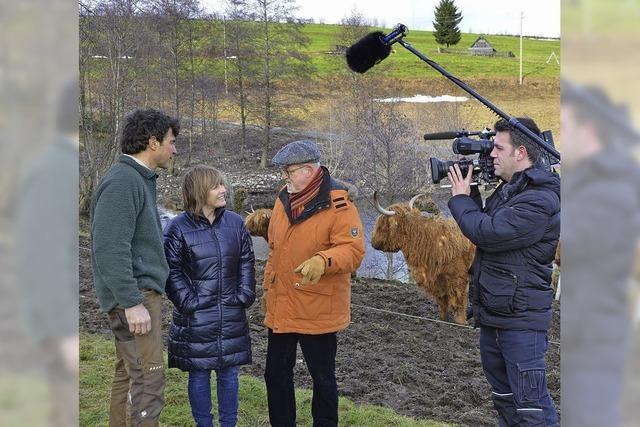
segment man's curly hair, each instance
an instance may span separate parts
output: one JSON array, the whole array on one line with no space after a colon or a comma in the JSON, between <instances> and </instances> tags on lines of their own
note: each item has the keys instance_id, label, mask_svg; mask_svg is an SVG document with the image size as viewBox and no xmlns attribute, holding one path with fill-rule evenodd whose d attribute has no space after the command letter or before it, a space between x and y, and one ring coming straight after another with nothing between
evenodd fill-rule
<instances>
[{"instance_id":1,"label":"man's curly hair","mask_svg":"<svg viewBox=\"0 0 640 427\"><path fill-rule=\"evenodd\" d=\"M141 110L137 109L127 114L124 120L124 124L121 139L121 147L122 153L132 155L144 151L148 145L149 138L154 137L161 143L170 128L171 128L175 137L179 135L180 125L178 119L173 118L158 110L152 109Z\"/></svg>"}]
</instances>

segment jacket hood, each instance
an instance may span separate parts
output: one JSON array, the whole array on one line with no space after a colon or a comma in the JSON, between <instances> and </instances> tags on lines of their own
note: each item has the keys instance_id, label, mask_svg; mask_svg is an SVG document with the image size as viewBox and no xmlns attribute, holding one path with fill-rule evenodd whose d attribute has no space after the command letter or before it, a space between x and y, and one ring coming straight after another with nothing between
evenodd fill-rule
<instances>
[{"instance_id":1,"label":"jacket hood","mask_svg":"<svg viewBox=\"0 0 640 427\"><path fill-rule=\"evenodd\" d=\"M546 188L551 190L555 193L560 197L560 178L558 174L545 169L531 167L522 172L525 176L529 178L529 184L534 186Z\"/></svg>"}]
</instances>

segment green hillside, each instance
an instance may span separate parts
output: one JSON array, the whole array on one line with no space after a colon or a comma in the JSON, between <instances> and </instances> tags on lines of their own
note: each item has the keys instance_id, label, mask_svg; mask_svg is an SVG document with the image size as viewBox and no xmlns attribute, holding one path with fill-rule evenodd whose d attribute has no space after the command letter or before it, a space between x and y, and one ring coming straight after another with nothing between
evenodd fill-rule
<instances>
[{"instance_id":1,"label":"green hillside","mask_svg":"<svg viewBox=\"0 0 640 427\"><path fill-rule=\"evenodd\" d=\"M498 52L512 51L517 57L492 57L472 56L464 54L437 53L438 46L431 31L410 31L405 39L429 58L437 62L454 75L463 78L487 78L502 77L517 78L519 71L519 37L490 35L485 37ZM341 26L330 24L305 24L301 30L309 39L309 45L304 49L311 57L317 77L326 77L332 74L347 69L343 53L335 53L336 45L349 45L349 41L339 41ZM200 20L195 23L195 35L194 46L196 53L194 62L196 74L205 73L224 74L224 65L220 40L214 36L222 33L222 21L208 20ZM526 78L544 78L559 79L560 67L553 59L547 65L546 61L553 51L560 60L560 40L531 39L526 37L523 42L524 55L523 72ZM392 55L376 67L376 71L381 72L393 78L428 78L440 75L400 45L395 44ZM88 58L91 65L90 73L108 74L108 62L102 59ZM465 52L480 35L476 34L463 34L459 44L451 47ZM187 76L186 57L183 61L181 73ZM187 45L182 45L182 54L187 56ZM101 49L91 53L105 55ZM386 32L390 29L379 29Z\"/></svg>"},{"instance_id":2,"label":"green hillside","mask_svg":"<svg viewBox=\"0 0 640 427\"><path fill-rule=\"evenodd\" d=\"M485 57L453 54L437 53L438 46L431 31L417 31L410 30L405 39L429 58L437 62L453 74L460 77L508 77L519 76L519 36L509 36L488 35L486 38L498 52L512 51L517 57ZM335 44L345 44L337 41L341 26L322 24L306 24L303 31L310 39L308 51L312 56L318 74L325 75L344 69L345 64L343 55L326 53L335 49ZM524 59L523 64L523 74L527 77L539 77L560 78L560 68L553 59L547 65L546 61L553 51L560 60L560 39L552 40L523 38ZM381 64L385 67L385 73L392 77L419 78L439 75L435 70L420 61L417 57L400 45L394 45L394 53ZM471 46L480 34L463 34L460 43L453 47L463 50ZM389 28L380 30L388 32Z\"/></svg>"}]
</instances>

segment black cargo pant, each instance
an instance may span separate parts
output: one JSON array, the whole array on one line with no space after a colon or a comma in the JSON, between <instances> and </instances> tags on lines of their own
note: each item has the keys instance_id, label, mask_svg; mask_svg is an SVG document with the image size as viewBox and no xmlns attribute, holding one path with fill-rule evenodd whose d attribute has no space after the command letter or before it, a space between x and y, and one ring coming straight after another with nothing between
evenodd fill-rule
<instances>
[{"instance_id":1,"label":"black cargo pant","mask_svg":"<svg viewBox=\"0 0 640 427\"><path fill-rule=\"evenodd\" d=\"M129 327L123 308L119 306L113 309L109 314L110 325L115 337L116 361L114 378L112 386L109 422L109 427L144 426L158 426L160 414L164 406L164 393L165 383L163 357L163 349L161 331L161 295L151 290L145 290L143 303L149 312L151 319L151 332L144 335L135 335L129 331ZM130 413L128 416L127 405L128 400L130 404ZM130 414L130 423L126 422Z\"/></svg>"},{"instance_id":2,"label":"black cargo pant","mask_svg":"<svg viewBox=\"0 0 640 427\"><path fill-rule=\"evenodd\" d=\"M267 355L265 374L270 424L274 427L296 427L296 413L295 392L293 378L293 371L296 361L297 344L299 343L310 374L313 381L312 414L314 427L336 427L338 423L338 397L337 384L335 376L335 362L337 347L337 340L336 333L313 335L290 333L275 333L269 328Z\"/></svg>"}]
</instances>

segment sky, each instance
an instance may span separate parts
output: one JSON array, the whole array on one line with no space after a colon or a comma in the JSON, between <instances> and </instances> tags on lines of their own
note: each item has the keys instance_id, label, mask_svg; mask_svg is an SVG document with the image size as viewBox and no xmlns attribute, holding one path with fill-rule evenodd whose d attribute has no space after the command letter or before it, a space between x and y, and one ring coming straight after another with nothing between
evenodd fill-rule
<instances>
[{"instance_id":1,"label":"sky","mask_svg":"<svg viewBox=\"0 0 640 427\"><path fill-rule=\"evenodd\" d=\"M560 37L560 0L455 0L455 4L464 16L459 27L463 32L490 34L520 34L520 13L524 11L523 34L533 36ZM398 23L403 23L411 29L426 30L433 30L434 10L440 0L385 0L297 0L298 9L296 16L302 18L314 18L316 22L338 23L355 9L360 12L370 21L377 20L378 24L387 27L392 27ZM207 11L223 11L222 0L200 0Z\"/></svg>"}]
</instances>

